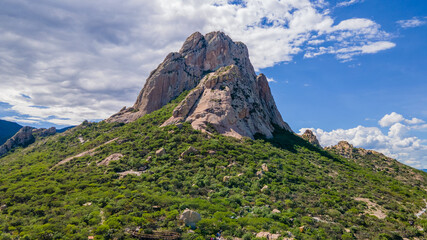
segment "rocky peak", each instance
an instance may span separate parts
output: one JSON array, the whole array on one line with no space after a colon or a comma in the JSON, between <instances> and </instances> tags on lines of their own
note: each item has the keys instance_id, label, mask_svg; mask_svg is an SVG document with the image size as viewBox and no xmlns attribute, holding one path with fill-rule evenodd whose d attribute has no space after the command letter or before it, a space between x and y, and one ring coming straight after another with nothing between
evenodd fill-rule
<instances>
[{"instance_id":1,"label":"rocky peak","mask_svg":"<svg viewBox=\"0 0 427 240\"><path fill-rule=\"evenodd\" d=\"M324 149L329 150L334 152L337 154L342 156L346 158L353 158L355 154L355 151L358 151L351 144L346 141L341 141L337 143L339 144L333 146L327 147Z\"/></svg>"},{"instance_id":2,"label":"rocky peak","mask_svg":"<svg viewBox=\"0 0 427 240\"><path fill-rule=\"evenodd\" d=\"M187 38L179 52L175 52L168 54L164 61L151 73L137 99L133 107L123 109L106 120L108 122L132 122L146 114L159 109L178 96L184 91L193 89L207 73L213 72L221 67L228 66L233 64L239 67L247 77L256 76L249 59L248 49L243 43L237 42L233 42L230 37L221 32L213 32L209 33L204 36L197 32Z\"/></svg>"},{"instance_id":3,"label":"rocky peak","mask_svg":"<svg viewBox=\"0 0 427 240\"><path fill-rule=\"evenodd\" d=\"M196 32L187 38L179 52L170 53L160 65L151 73L138 97L134 106L130 108L124 108L118 113L110 117L106 122L131 122L146 114L161 108L186 90L192 90L173 112L173 116L163 124L166 125L186 121L190 122L195 129L206 130L210 124L220 133L236 137L246 136L252 138L257 132L270 138L276 126L291 131L290 127L284 122L276 106L269 87L267 79L263 74L257 76L249 59L248 49L243 43L232 41L230 37L221 32L212 32L205 35Z\"/></svg>"},{"instance_id":4,"label":"rocky peak","mask_svg":"<svg viewBox=\"0 0 427 240\"><path fill-rule=\"evenodd\" d=\"M4 155L10 151L11 150L17 147L25 147L35 142L36 138L40 137L44 137L56 134L56 128L52 127L48 129L40 128L42 129L36 129L32 127L26 126L22 128L15 134L15 135L7 140L4 144L0 146L0 157Z\"/></svg>"},{"instance_id":5,"label":"rocky peak","mask_svg":"<svg viewBox=\"0 0 427 240\"><path fill-rule=\"evenodd\" d=\"M301 136L303 139L318 147L322 147L321 146L318 140L311 130L307 129Z\"/></svg>"},{"instance_id":6,"label":"rocky peak","mask_svg":"<svg viewBox=\"0 0 427 240\"><path fill-rule=\"evenodd\" d=\"M32 133L33 133L33 128L31 127L26 126L22 128L14 135L14 136L9 139L1 146L0 147L0 156L4 155L5 154L12 149L16 147L25 147L35 141L35 139Z\"/></svg>"},{"instance_id":7,"label":"rocky peak","mask_svg":"<svg viewBox=\"0 0 427 240\"><path fill-rule=\"evenodd\" d=\"M354 159L357 160L358 158L365 157L368 155L372 155L384 159L388 160L392 160L394 159L388 157L383 154L373 150L369 150L362 148L356 148L351 144L346 141L341 141L337 143L339 144L333 146L327 147L325 149L336 153L346 158Z\"/></svg>"},{"instance_id":8,"label":"rocky peak","mask_svg":"<svg viewBox=\"0 0 427 240\"><path fill-rule=\"evenodd\" d=\"M244 77L245 74L235 65L219 68L216 72L207 75L200 82L173 111L173 116L162 125L176 124L184 121L191 122L193 128L200 130L205 131L211 126L217 131L222 134L239 138L246 136L247 137L253 138L256 132L271 138L275 127L277 126L291 131L290 127L282 120L281 116L276 107L268 86L268 82L263 74L255 78L255 75L251 78Z\"/></svg>"}]
</instances>

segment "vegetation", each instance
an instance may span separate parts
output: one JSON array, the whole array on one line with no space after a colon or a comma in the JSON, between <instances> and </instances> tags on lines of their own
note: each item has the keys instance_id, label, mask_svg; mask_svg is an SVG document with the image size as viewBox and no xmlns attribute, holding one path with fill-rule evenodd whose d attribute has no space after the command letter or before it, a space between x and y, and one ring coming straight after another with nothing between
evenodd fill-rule
<instances>
[{"instance_id":1,"label":"vegetation","mask_svg":"<svg viewBox=\"0 0 427 240\"><path fill-rule=\"evenodd\" d=\"M291 133L284 131L277 131L274 139L268 140L235 139L214 133L209 134L194 130L188 123L177 126L159 127L171 114L172 110L184 96L180 97L160 110L147 115L135 122L127 124L109 123L86 123L64 133L43 139L24 149L19 149L0 160L0 239L86 239L92 235L97 239L133 239L132 233L177 232L184 239L208 239L221 230L224 237L231 238L254 239L257 232L266 231L300 239L389 239L416 238L425 239L427 235L421 228L427 229L427 217L416 218L415 213L425 207L427 174L396 164L396 171L405 167L404 177L413 181L402 181L384 171L373 171L371 167L317 148ZM197 211L203 217L192 232L178 220L180 213L187 208ZM121 153L124 157L105 166L96 164L114 153ZM374 216L372 206L359 199L369 199L387 215L382 219ZM62 160L99 146L94 153L72 159L61 165L56 165ZM140 176L130 174L125 176L119 174L129 170L139 171ZM180 156L191 145L198 151ZM155 154L161 148L165 148L165 154Z\"/></svg>"}]
</instances>

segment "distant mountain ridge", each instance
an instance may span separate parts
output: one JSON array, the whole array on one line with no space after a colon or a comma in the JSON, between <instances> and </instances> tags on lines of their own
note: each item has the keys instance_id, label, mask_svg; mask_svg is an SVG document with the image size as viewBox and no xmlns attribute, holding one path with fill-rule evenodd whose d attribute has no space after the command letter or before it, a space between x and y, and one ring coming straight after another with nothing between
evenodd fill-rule
<instances>
[{"instance_id":1,"label":"distant mountain ridge","mask_svg":"<svg viewBox=\"0 0 427 240\"><path fill-rule=\"evenodd\" d=\"M0 145L4 144L7 140L17 133L23 126L20 125L14 122L12 122L0 119Z\"/></svg>"}]
</instances>

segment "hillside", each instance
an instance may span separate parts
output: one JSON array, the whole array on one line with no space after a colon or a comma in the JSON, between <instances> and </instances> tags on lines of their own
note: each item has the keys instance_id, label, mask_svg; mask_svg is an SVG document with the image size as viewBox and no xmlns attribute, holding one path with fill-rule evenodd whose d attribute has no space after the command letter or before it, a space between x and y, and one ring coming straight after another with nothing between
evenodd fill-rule
<instances>
[{"instance_id":1,"label":"hillside","mask_svg":"<svg viewBox=\"0 0 427 240\"><path fill-rule=\"evenodd\" d=\"M178 126L159 127L170 115L178 100L161 109L126 125L118 123L89 123L37 142L28 148L18 150L0 160L0 198L1 208L0 221L2 236L26 236L30 239L86 239L90 235L97 235L97 239L130 239L133 233L147 233L168 231L179 233L185 239L193 239L199 236L210 236L221 230L224 236L249 238L254 233L267 231L285 236L291 235L298 239L398 239L402 237L424 239L427 235L419 229L427 227L427 220L424 215L418 218L414 215L425 206L427 176L418 171L407 167L410 171L401 174L413 180L409 183L401 182L386 172L377 171L317 148L288 131L277 132L270 142L245 138L240 140L214 133L209 134L194 130L188 123ZM186 207L199 212L203 218L191 234L178 220L178 216ZM62 160L91 149L101 146L91 154L75 158L57 165ZM98 164L116 152L123 155L120 160L112 161L108 164ZM197 152L182 155L192 145ZM412 173L420 174L421 179L413 178ZM164 153L155 152L164 147Z\"/></svg>"},{"instance_id":2,"label":"hillside","mask_svg":"<svg viewBox=\"0 0 427 240\"><path fill-rule=\"evenodd\" d=\"M22 126L16 123L3 120L0 119L0 145L4 144L7 140L17 133L22 127Z\"/></svg>"},{"instance_id":3,"label":"hillside","mask_svg":"<svg viewBox=\"0 0 427 240\"><path fill-rule=\"evenodd\" d=\"M194 33L185 42L179 52L169 54L161 64L151 73L133 107L124 108L106 120L98 123L85 122L62 133L46 135L39 131L36 137L32 129L27 130L33 143L29 145L17 144L0 159L0 239L87 239L92 236L96 239L209 239L220 233L222 239L427 239L427 215L427 173L406 166L377 152L356 148L345 142L322 150L314 134L308 131L300 137L293 132L277 109L266 78L263 74L256 75L250 62L247 47L242 43L234 42L222 32L204 34Z\"/></svg>"}]
</instances>

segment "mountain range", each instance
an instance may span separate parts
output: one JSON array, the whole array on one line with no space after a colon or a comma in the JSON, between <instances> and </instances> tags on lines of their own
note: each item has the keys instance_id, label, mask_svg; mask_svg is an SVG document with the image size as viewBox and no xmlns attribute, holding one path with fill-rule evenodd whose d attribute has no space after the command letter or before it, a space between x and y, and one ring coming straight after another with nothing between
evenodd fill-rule
<instances>
[{"instance_id":1,"label":"mountain range","mask_svg":"<svg viewBox=\"0 0 427 240\"><path fill-rule=\"evenodd\" d=\"M426 201L427 197L427 173L414 169L375 151L355 147L343 141L334 146L322 148L314 134L309 130L300 136L294 133L277 109L266 78L263 74L256 74L250 62L248 50L243 43L235 42L222 32L214 32L203 35L197 32L188 37L179 51L168 54L163 62L150 74L133 106L124 108L106 120L97 123L85 122L62 133L35 137L31 144L18 146L0 158L0 238L8 239L246 239L427 239Z\"/></svg>"}]
</instances>

